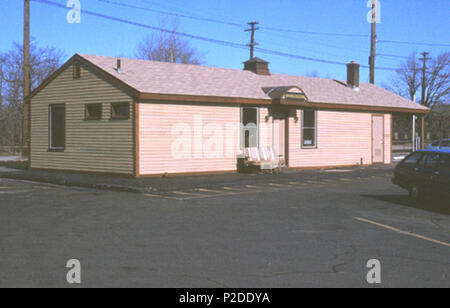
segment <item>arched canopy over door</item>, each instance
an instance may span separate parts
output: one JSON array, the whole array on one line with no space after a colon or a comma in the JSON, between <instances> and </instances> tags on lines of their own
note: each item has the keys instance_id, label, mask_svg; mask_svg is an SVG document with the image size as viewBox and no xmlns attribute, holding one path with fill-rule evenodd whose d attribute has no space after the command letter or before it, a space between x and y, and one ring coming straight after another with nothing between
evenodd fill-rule
<instances>
[{"instance_id":1,"label":"arched canopy over door","mask_svg":"<svg viewBox=\"0 0 450 308\"><path fill-rule=\"evenodd\" d=\"M266 94L272 98L273 104L288 105L297 105L301 103L305 103L308 102L308 98L306 94L302 89L297 86L283 86L279 87L266 87L262 89Z\"/></svg>"}]
</instances>

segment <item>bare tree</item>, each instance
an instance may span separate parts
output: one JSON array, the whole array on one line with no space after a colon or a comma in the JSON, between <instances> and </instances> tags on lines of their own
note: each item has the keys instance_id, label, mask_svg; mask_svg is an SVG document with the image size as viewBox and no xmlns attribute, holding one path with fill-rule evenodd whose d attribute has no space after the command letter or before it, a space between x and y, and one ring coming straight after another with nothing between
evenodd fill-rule
<instances>
[{"instance_id":1,"label":"bare tree","mask_svg":"<svg viewBox=\"0 0 450 308\"><path fill-rule=\"evenodd\" d=\"M426 75L427 76L425 85L426 87L425 105L430 107L439 105L450 102L450 52L447 52L440 55L435 59L432 60L431 65Z\"/></svg>"},{"instance_id":2,"label":"bare tree","mask_svg":"<svg viewBox=\"0 0 450 308\"><path fill-rule=\"evenodd\" d=\"M396 71L396 75L390 79L390 85L383 84L383 87L399 95L407 98L411 100L415 100L415 96L421 85L421 80L420 65L417 59L417 53L413 52L409 57L406 62L401 64L399 68Z\"/></svg>"},{"instance_id":3,"label":"bare tree","mask_svg":"<svg viewBox=\"0 0 450 308\"><path fill-rule=\"evenodd\" d=\"M23 99L23 46L15 43L10 51L4 54L0 54L0 103L0 145L7 146L16 146L21 144L22 119ZM59 67L64 56L62 52L52 47L38 48L33 40L30 47L30 59L32 88L36 87L47 77Z\"/></svg>"},{"instance_id":4,"label":"bare tree","mask_svg":"<svg viewBox=\"0 0 450 308\"><path fill-rule=\"evenodd\" d=\"M195 48L190 47L190 42L176 34L178 27L178 23L173 21L171 28L167 33L163 31L149 35L142 40L139 44L136 51L136 57L142 59L163 62L178 63L199 65L203 63L202 57ZM163 28L165 28L164 23L163 22Z\"/></svg>"},{"instance_id":5,"label":"bare tree","mask_svg":"<svg viewBox=\"0 0 450 308\"><path fill-rule=\"evenodd\" d=\"M425 92L424 105L431 108L431 114L426 118L427 136L430 132L430 137L435 138L448 135L448 125L444 124L450 121L448 112L443 112L446 108L436 108L449 103L450 87L450 52L446 52L433 59L429 64L427 68L425 82ZM421 101L416 96L422 86L422 68L423 64L419 62L416 51L408 57L405 63L402 63L396 71L396 75L392 77L389 85L383 84L384 87L397 94L412 100ZM394 130L398 135L401 134L401 138L404 136L410 139L411 133L412 119L408 116L402 116L396 115L394 118Z\"/></svg>"},{"instance_id":6,"label":"bare tree","mask_svg":"<svg viewBox=\"0 0 450 308\"><path fill-rule=\"evenodd\" d=\"M424 105L428 107L442 104L449 101L450 87L450 52L446 52L431 61L426 73L425 84L426 95L424 101ZM396 75L390 79L390 85L382 85L387 89L402 96L413 100L416 94L422 85L422 64L419 63L416 51L409 56L406 62L402 64L396 71Z\"/></svg>"}]
</instances>

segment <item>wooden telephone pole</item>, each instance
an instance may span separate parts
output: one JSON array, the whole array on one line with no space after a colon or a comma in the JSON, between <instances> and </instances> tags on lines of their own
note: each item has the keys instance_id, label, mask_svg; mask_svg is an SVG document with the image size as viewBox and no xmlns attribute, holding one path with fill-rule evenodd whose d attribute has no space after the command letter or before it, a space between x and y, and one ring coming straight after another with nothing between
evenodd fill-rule
<instances>
[{"instance_id":1,"label":"wooden telephone pole","mask_svg":"<svg viewBox=\"0 0 450 308\"><path fill-rule=\"evenodd\" d=\"M25 158L29 156L29 139L30 141L29 130L30 103L24 99L31 93L31 81L30 58L30 0L24 0L24 31L23 54L23 108L22 131L22 143L23 149L22 154Z\"/></svg>"},{"instance_id":2,"label":"wooden telephone pole","mask_svg":"<svg viewBox=\"0 0 450 308\"><path fill-rule=\"evenodd\" d=\"M426 86L427 88L426 82L427 62L427 61L432 59L428 57L429 53L427 52L423 52L422 55L424 57L419 60L423 61L422 73L422 85L421 104L425 106L426 100ZM421 148L425 150L425 117L423 114L421 117L421 130L420 128L421 134Z\"/></svg>"},{"instance_id":3,"label":"wooden telephone pole","mask_svg":"<svg viewBox=\"0 0 450 308\"><path fill-rule=\"evenodd\" d=\"M259 44L255 42L255 31L260 29L254 27L260 23L258 22L253 21L248 23L251 27L250 29L246 29L245 32L247 32L251 31L251 43L246 45L250 47L250 58L251 60L254 56L254 46L260 45Z\"/></svg>"},{"instance_id":4,"label":"wooden telephone pole","mask_svg":"<svg viewBox=\"0 0 450 308\"><path fill-rule=\"evenodd\" d=\"M370 73L370 82L371 84L375 84L375 66L376 44L376 26L377 18L376 14L377 10L377 1L379 0L372 0L372 10L371 31L371 50L369 59Z\"/></svg>"},{"instance_id":5,"label":"wooden telephone pole","mask_svg":"<svg viewBox=\"0 0 450 308\"><path fill-rule=\"evenodd\" d=\"M429 53L430 52L423 52L421 55L424 57L419 60L423 61L422 74L422 89L421 104L424 105L425 105L426 99L426 80L427 62L429 60L431 60L432 59L428 57Z\"/></svg>"}]
</instances>

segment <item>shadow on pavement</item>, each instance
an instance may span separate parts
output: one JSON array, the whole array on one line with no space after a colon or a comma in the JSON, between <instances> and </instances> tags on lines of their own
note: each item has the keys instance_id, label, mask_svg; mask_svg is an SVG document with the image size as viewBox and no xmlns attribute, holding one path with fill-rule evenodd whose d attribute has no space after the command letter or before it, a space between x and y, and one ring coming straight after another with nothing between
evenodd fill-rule
<instances>
[{"instance_id":1,"label":"shadow on pavement","mask_svg":"<svg viewBox=\"0 0 450 308\"><path fill-rule=\"evenodd\" d=\"M424 198L423 200L416 202L412 201L408 195L363 195L363 197L369 198L390 203L394 204L423 210L441 214L450 215L450 208L449 201L444 198L440 199Z\"/></svg>"}]
</instances>

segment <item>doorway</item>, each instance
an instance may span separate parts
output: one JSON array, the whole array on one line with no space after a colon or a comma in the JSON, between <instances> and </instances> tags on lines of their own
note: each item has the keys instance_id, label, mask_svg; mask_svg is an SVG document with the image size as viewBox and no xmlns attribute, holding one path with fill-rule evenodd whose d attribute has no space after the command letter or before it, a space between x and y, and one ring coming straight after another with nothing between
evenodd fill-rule
<instances>
[{"instance_id":1,"label":"doorway","mask_svg":"<svg viewBox=\"0 0 450 308\"><path fill-rule=\"evenodd\" d=\"M372 163L377 164L384 163L384 115L373 115L372 118Z\"/></svg>"},{"instance_id":2,"label":"doorway","mask_svg":"<svg viewBox=\"0 0 450 308\"><path fill-rule=\"evenodd\" d=\"M273 146L275 153L281 161L283 166L287 166L288 162L287 163L288 157L288 143L287 139L288 133L287 121L285 115L278 115L274 117L273 124Z\"/></svg>"}]
</instances>

